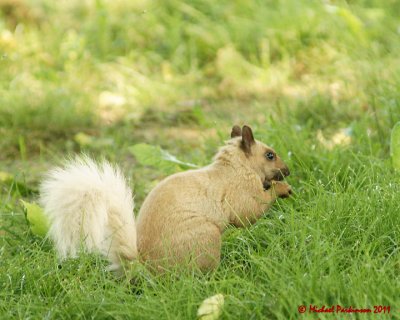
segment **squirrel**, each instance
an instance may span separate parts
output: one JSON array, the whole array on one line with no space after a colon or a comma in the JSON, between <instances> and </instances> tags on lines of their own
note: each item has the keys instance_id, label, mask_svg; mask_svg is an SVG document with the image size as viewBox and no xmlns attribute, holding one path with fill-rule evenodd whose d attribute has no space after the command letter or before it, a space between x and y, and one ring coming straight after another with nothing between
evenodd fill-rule
<instances>
[{"instance_id":1,"label":"squirrel","mask_svg":"<svg viewBox=\"0 0 400 320\"><path fill-rule=\"evenodd\" d=\"M64 167L58 167L48 172L40 186L40 202L50 222L48 235L53 241L60 258L76 257L81 247L88 252L102 253L111 263L110 270L120 270L128 263L138 261L147 265L150 269L161 273L173 267L195 268L205 272L215 269L220 264L221 236L228 225L244 227L256 222L278 197L287 198L291 193L291 186L281 180L290 174L288 167L272 148L255 139L250 126L233 126L231 133L231 138L216 154L211 164L203 168L176 173L164 179L147 195L136 219L134 217L134 204L132 192L120 170L106 161L98 163L86 156L81 156L67 162Z\"/></svg>"}]
</instances>

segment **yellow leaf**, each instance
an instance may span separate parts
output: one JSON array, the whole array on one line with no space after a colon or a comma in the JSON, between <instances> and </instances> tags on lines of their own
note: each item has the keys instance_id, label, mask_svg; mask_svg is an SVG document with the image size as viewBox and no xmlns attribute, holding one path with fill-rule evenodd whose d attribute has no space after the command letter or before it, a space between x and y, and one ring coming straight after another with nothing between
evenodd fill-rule
<instances>
[{"instance_id":1,"label":"yellow leaf","mask_svg":"<svg viewBox=\"0 0 400 320\"><path fill-rule=\"evenodd\" d=\"M10 174L6 172L2 171L0 171L0 182L8 182L13 180L13 176Z\"/></svg>"},{"instance_id":2,"label":"yellow leaf","mask_svg":"<svg viewBox=\"0 0 400 320\"><path fill-rule=\"evenodd\" d=\"M74 140L81 146L88 146L92 144L93 142L93 138L90 136L82 132L78 132L74 137Z\"/></svg>"},{"instance_id":3,"label":"yellow leaf","mask_svg":"<svg viewBox=\"0 0 400 320\"><path fill-rule=\"evenodd\" d=\"M200 306L197 313L198 319L205 320L214 320L218 319L221 313L224 303L224 296L221 294L217 294L204 300Z\"/></svg>"}]
</instances>

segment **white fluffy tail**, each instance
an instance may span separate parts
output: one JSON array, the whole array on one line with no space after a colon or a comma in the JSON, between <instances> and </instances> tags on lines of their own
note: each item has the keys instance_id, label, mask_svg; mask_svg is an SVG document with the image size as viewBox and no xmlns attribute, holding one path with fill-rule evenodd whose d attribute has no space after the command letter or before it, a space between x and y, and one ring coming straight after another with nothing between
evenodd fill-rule
<instances>
[{"instance_id":1,"label":"white fluffy tail","mask_svg":"<svg viewBox=\"0 0 400 320\"><path fill-rule=\"evenodd\" d=\"M119 268L122 260L133 260L137 255L136 230L133 211L134 207L132 193L119 169L114 167L105 161L101 164L97 164L87 156L67 162L64 168L56 168L50 171L41 184L40 193L40 201L50 222L49 235L54 242L57 250L61 258L75 257L81 248L89 252L98 252L106 256L113 264L111 268Z\"/></svg>"}]
</instances>

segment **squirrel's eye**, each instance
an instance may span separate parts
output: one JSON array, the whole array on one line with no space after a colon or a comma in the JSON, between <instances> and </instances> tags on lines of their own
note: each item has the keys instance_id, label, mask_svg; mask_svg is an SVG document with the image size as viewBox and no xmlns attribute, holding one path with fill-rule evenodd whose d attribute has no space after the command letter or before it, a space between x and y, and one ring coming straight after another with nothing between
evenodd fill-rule
<instances>
[{"instance_id":1,"label":"squirrel's eye","mask_svg":"<svg viewBox=\"0 0 400 320\"><path fill-rule=\"evenodd\" d=\"M273 160L274 158L275 157L273 152L267 152L265 155L265 157L269 160Z\"/></svg>"}]
</instances>

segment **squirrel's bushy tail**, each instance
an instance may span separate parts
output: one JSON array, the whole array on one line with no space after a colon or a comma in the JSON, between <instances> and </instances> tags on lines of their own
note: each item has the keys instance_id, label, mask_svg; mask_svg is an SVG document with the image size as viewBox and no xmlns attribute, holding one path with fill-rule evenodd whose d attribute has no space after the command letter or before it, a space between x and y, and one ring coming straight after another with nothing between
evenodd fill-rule
<instances>
[{"instance_id":1,"label":"squirrel's bushy tail","mask_svg":"<svg viewBox=\"0 0 400 320\"><path fill-rule=\"evenodd\" d=\"M54 242L59 255L63 258L76 256L80 249L90 252L98 252L106 256L112 263L111 269L118 268L123 260L133 260L137 255L136 230L133 210L134 206L131 190L119 169L105 161L99 164L87 157L80 157L66 163L63 168L59 167L50 171L45 178L40 187L40 201L50 222L49 236Z\"/></svg>"}]
</instances>

